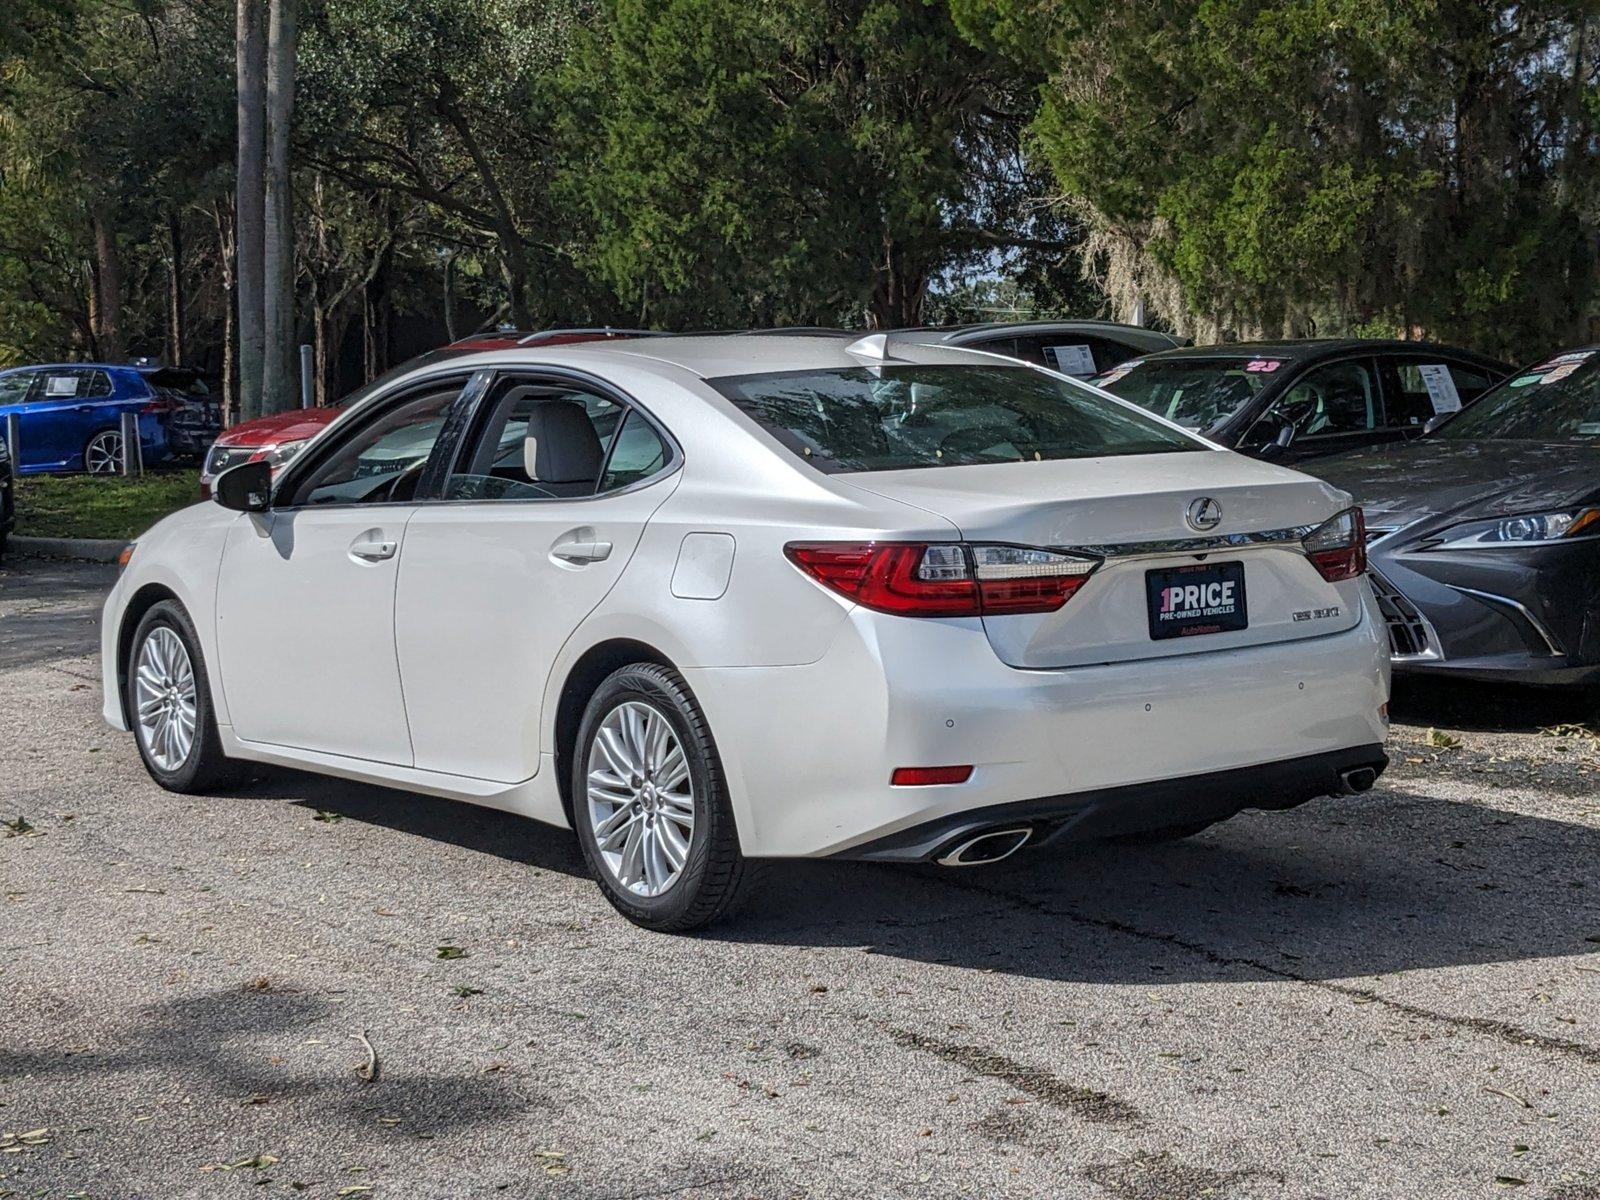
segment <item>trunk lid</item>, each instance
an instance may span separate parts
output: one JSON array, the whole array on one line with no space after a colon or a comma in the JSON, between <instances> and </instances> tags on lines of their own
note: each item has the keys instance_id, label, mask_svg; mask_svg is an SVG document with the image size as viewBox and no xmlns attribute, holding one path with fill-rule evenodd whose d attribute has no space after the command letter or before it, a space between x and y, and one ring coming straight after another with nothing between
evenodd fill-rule
<instances>
[{"instance_id":1,"label":"trunk lid","mask_svg":"<svg viewBox=\"0 0 1600 1200\"><path fill-rule=\"evenodd\" d=\"M1353 627L1361 619L1361 581L1329 583L1313 567L1298 544L1304 529L1322 523L1350 502L1339 490L1301 474L1223 451L1183 453L862 473L838 477L853 486L936 513L956 525L965 540L1085 551L1105 558L1097 572L1068 603L1054 613L984 617L985 630L997 655L1010 666L1052 668L1166 657L1321 636ZM1152 583L1148 573L1205 565L1240 564L1223 572L1244 582L1245 628L1156 639L1151 629L1150 591L1174 581L1170 575ZM1198 532L1185 520L1190 504L1206 497L1221 507L1216 526ZM1203 584L1218 577L1203 570L1188 576Z\"/></svg>"}]
</instances>

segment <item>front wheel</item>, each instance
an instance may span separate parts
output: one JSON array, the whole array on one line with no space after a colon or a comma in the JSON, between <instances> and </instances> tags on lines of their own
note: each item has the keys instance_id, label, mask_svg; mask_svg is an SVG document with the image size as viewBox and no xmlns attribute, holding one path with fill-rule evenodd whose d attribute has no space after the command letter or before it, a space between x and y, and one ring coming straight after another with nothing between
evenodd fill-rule
<instances>
[{"instance_id":1,"label":"front wheel","mask_svg":"<svg viewBox=\"0 0 1600 1200\"><path fill-rule=\"evenodd\" d=\"M237 766L223 754L210 696L209 682L199 650L199 640L184 608L173 600L155 604L141 619L133 637L127 668L127 708L139 752L151 777L166 790L182 793L204 793L235 780Z\"/></svg>"},{"instance_id":2,"label":"front wheel","mask_svg":"<svg viewBox=\"0 0 1600 1200\"><path fill-rule=\"evenodd\" d=\"M678 672L657 664L641 663L621 668L605 679L591 698L579 728L572 763L573 820L586 861L608 900L629 920L650 930L681 932L703 926L731 910L750 872L740 849L720 763L705 717Z\"/></svg>"},{"instance_id":3,"label":"front wheel","mask_svg":"<svg viewBox=\"0 0 1600 1200\"><path fill-rule=\"evenodd\" d=\"M103 430L92 437L87 444L84 453L84 470L91 474L116 474L122 470L122 436L118 430Z\"/></svg>"}]
</instances>

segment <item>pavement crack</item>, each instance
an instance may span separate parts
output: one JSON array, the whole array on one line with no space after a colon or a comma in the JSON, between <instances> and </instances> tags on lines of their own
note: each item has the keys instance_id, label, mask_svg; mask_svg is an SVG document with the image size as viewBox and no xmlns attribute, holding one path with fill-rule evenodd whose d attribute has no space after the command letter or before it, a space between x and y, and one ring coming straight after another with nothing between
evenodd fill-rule
<instances>
[{"instance_id":1,"label":"pavement crack","mask_svg":"<svg viewBox=\"0 0 1600 1200\"><path fill-rule=\"evenodd\" d=\"M1376 1004L1391 1012L1479 1034L1513 1046L1538 1049L1600 1067L1600 1047L1534 1032L1506 1021L1444 1013L1385 996L1368 988L1326 980L1313 979L1287 968L1248 957L1227 955L1175 934L1150 931L1114 918L1096 917L976 883L950 879L940 883L995 899L1007 899L1019 906L1045 916L1177 948L1219 966L1248 968L1269 976L1366 1003Z\"/></svg>"},{"instance_id":2,"label":"pavement crack","mask_svg":"<svg viewBox=\"0 0 1600 1200\"><path fill-rule=\"evenodd\" d=\"M1044 1069L1028 1065L986 1048L950 1042L890 1025L886 1031L900 1046L930 1054L979 1075L1000 1081L1039 1100L1087 1120L1105 1124L1128 1124L1141 1120L1140 1111L1119 1097L1064 1081Z\"/></svg>"}]
</instances>

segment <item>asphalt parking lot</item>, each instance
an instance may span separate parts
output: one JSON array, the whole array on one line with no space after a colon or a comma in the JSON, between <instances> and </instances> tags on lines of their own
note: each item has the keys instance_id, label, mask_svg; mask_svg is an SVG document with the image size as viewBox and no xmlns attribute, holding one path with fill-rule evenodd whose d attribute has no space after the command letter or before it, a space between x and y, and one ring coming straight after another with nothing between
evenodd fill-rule
<instances>
[{"instance_id":1,"label":"asphalt parking lot","mask_svg":"<svg viewBox=\"0 0 1600 1200\"><path fill-rule=\"evenodd\" d=\"M585 877L571 836L467 806L278 771L225 798L174 797L149 782L128 739L101 726L95 623L108 569L17 560L0 569L0 989L0 1197L372 1196L1105 1197L1115 1200L1525 1196L1561 1200L1600 1199L1600 729L1594 699L1437 686L1398 692L1392 768L1373 792L1272 815L1253 813L1176 847L1044 852L965 872L796 863L773 869L765 894L735 921L692 939L645 934L615 916Z\"/></svg>"}]
</instances>

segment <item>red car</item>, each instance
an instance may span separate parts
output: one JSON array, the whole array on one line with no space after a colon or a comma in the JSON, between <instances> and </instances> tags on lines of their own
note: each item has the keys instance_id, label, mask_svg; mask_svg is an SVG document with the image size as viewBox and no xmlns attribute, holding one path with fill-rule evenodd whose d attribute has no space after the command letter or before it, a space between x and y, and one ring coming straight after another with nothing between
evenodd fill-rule
<instances>
[{"instance_id":1,"label":"red car","mask_svg":"<svg viewBox=\"0 0 1600 1200\"><path fill-rule=\"evenodd\" d=\"M251 461L266 460L278 465L288 461L312 438L335 419L350 401L366 394L368 388L360 388L335 405L290 410L238 424L219 435L204 459L200 477L201 498L210 498L215 478L227 469ZM536 332L504 331L462 339L422 357L434 359L533 345L556 345L601 340L661 336L652 331L601 328L593 329L561 329ZM395 370L410 370L421 360L411 360Z\"/></svg>"}]
</instances>

